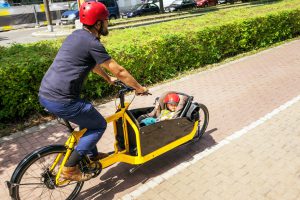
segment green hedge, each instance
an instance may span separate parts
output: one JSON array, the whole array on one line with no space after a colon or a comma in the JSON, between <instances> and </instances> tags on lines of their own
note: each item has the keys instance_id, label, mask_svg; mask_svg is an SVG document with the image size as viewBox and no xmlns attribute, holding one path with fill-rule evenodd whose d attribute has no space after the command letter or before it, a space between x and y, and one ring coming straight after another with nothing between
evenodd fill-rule
<instances>
[{"instance_id":1,"label":"green hedge","mask_svg":"<svg viewBox=\"0 0 300 200\"><path fill-rule=\"evenodd\" d=\"M222 59L255 49L268 46L277 42L292 38L300 35L300 10L296 10L277 11L270 14L262 14L257 17L231 20L217 24L198 27L194 25L201 17L193 21L183 20L174 23L184 23L185 27L177 27L180 31L174 31L174 27L164 29L164 34L159 34L162 29L158 28L166 25L138 28L140 29L119 31L112 32L113 43L104 38L104 42L111 55L121 64L125 66L136 78L144 84L150 84L177 76L180 72L203 66L207 64L218 62ZM32 113L41 111L37 98L38 89L43 75L52 62L60 46L62 41L45 41L33 44L21 45L14 45L8 48L0 48L0 61L1 65L0 70L0 121L6 121L26 117ZM102 81L100 77L90 74L88 84L86 84L84 93L86 97L90 99L102 97L112 93L112 88ZM128 35L134 31L138 34L144 34L139 37L130 36ZM231 16L235 16L234 11Z\"/></svg>"},{"instance_id":2,"label":"green hedge","mask_svg":"<svg viewBox=\"0 0 300 200\"><path fill-rule=\"evenodd\" d=\"M1 58L0 77L1 86L0 84L0 120L8 120L16 118L23 117L36 110L39 111L41 110L37 100L37 93L42 76L50 65L60 45L53 43L49 44L47 41L43 43L38 43L32 46L20 45L14 45L9 48L2 48L0 51Z\"/></svg>"}]
</instances>

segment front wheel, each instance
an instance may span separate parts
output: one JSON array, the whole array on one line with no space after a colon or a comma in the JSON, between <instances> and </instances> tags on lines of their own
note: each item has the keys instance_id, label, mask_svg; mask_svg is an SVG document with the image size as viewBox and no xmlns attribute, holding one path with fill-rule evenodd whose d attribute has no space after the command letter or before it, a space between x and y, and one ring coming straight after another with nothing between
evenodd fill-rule
<instances>
[{"instance_id":1,"label":"front wheel","mask_svg":"<svg viewBox=\"0 0 300 200\"><path fill-rule=\"evenodd\" d=\"M82 187L84 182L70 182L64 185L57 186L55 183L55 177L60 165L61 161L60 160L51 172L50 168L54 162L58 155L62 155L62 159L66 152L66 148L61 145L50 145L52 146L47 146L35 151L27 156L17 167L14 172L10 181L10 194L12 198L16 200L37 199L66 199L70 200L75 198L79 193Z\"/></svg>"},{"instance_id":2,"label":"front wheel","mask_svg":"<svg viewBox=\"0 0 300 200\"><path fill-rule=\"evenodd\" d=\"M198 115L199 113L198 128L197 132L196 134L194 138L194 139L198 140L202 137L206 130L209 122L209 113L208 109L205 105L201 104L198 104L199 108Z\"/></svg>"}]
</instances>

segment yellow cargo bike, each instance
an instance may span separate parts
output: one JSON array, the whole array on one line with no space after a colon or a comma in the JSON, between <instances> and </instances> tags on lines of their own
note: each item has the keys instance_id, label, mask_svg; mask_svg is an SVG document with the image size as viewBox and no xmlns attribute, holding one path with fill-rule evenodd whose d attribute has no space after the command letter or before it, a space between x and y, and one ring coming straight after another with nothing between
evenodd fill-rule
<instances>
[{"instance_id":1,"label":"yellow cargo bike","mask_svg":"<svg viewBox=\"0 0 300 200\"><path fill-rule=\"evenodd\" d=\"M196 142L202 137L208 125L209 117L208 110L206 106L193 101L193 97L183 93L177 92L180 97L180 100L177 111L177 117L174 119L161 121L147 126L140 126L141 119L149 116L153 117L157 116L162 108L162 101L167 93L156 99L156 106L135 109L129 110L130 103L125 103L125 94L134 90L118 80L115 84L120 87L118 94L120 101L117 111L112 115L106 118L107 123L113 123L115 137L114 150L109 156L96 162L91 161L87 156L80 163L80 170L84 173L92 174L93 178L99 175L102 169L110 166L118 162L128 163L134 165L140 165L153 159L181 145L191 142ZM64 120L65 125L67 126L71 133L64 145L51 145L43 147L32 152L23 159L16 168L10 180L6 182L12 199L20 200L27 199L74 199L79 194L84 182L78 182L65 180L60 177L61 171L63 167L80 138L86 132L86 128L75 132L68 121Z\"/></svg>"}]
</instances>

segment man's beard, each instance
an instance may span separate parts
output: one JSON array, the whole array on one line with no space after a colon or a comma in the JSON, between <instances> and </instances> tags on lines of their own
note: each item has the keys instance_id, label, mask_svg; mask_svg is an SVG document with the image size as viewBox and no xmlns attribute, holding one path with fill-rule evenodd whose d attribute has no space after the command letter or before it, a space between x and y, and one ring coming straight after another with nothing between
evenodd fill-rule
<instances>
[{"instance_id":1,"label":"man's beard","mask_svg":"<svg viewBox=\"0 0 300 200\"><path fill-rule=\"evenodd\" d=\"M107 28L104 29L102 25L99 31L98 30L99 35L106 36L110 33L109 32Z\"/></svg>"}]
</instances>

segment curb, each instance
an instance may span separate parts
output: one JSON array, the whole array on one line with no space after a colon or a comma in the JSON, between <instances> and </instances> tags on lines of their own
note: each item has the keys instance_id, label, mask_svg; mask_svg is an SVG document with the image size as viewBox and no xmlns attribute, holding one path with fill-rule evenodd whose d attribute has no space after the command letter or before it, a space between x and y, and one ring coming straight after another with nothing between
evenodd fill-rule
<instances>
[{"instance_id":1,"label":"curb","mask_svg":"<svg viewBox=\"0 0 300 200\"><path fill-rule=\"evenodd\" d=\"M108 27L108 30L114 30L130 28L138 27L143 26L165 22L171 21L173 20L189 18L202 16L204 14L202 13L198 14L196 14L185 16L171 18L165 19L161 19L156 21L152 21L141 23L134 24L130 25L122 25L118 26L118 25L110 27ZM32 33L32 36L37 37L50 37L48 38L62 37L70 35L76 29L72 29L68 30L61 29L61 30L50 32L47 30L35 32Z\"/></svg>"},{"instance_id":2,"label":"curb","mask_svg":"<svg viewBox=\"0 0 300 200\"><path fill-rule=\"evenodd\" d=\"M47 30L37 32L33 32L32 35L32 36L37 37L61 37L70 35L75 29L72 29L68 30L62 30L50 32Z\"/></svg>"}]
</instances>

